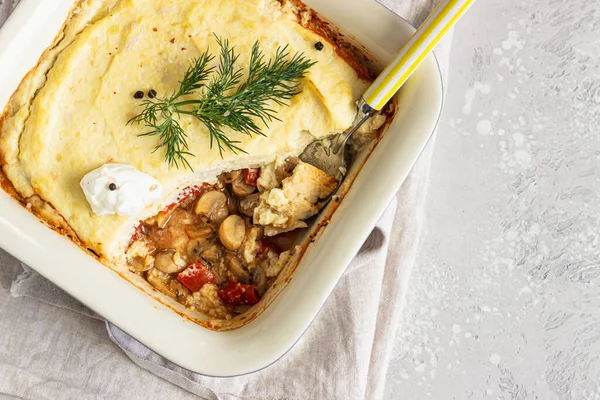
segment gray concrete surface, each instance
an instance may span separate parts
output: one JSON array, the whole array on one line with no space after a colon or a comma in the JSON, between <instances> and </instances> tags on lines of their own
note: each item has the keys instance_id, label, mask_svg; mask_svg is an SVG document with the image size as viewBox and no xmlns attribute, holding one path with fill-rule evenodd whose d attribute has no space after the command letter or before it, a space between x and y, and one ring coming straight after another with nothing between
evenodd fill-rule
<instances>
[{"instance_id":1,"label":"gray concrete surface","mask_svg":"<svg viewBox=\"0 0 600 400\"><path fill-rule=\"evenodd\" d=\"M549 400L600 399L600 275L598 222L600 218L600 2L596 0L480 0L456 29L452 56L448 95L433 163L426 227L417 267L413 275L402 329L397 342L388 379L387 399L482 399Z\"/></svg>"}]
</instances>

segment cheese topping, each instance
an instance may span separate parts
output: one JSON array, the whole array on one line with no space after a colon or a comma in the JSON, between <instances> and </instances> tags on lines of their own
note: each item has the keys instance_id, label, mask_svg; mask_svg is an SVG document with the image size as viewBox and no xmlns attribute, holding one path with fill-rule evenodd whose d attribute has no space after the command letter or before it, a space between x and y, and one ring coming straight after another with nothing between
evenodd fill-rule
<instances>
[{"instance_id":1,"label":"cheese topping","mask_svg":"<svg viewBox=\"0 0 600 400\"><path fill-rule=\"evenodd\" d=\"M22 197L38 195L55 209L88 247L115 262L122 261L126 247L139 221L156 214L174 201L184 187L214 182L221 172L272 162L278 156L299 155L306 145L316 138L343 131L352 124L356 111L355 103L369 84L338 53L334 45L298 23L297 15L274 0L89 0L78 4L55 46L46 53L37 68L28 76L11 101L6 118L0 129L0 145L4 171ZM259 40L266 60L274 58L277 47L287 45L290 54L303 53L317 64L310 68L300 87L302 92L291 100L289 106L271 105L278 118L260 135L249 136L228 130L226 134L246 152L237 154L227 151L221 157L218 150L210 147L210 137L205 126L190 116L182 115L180 122L188 137L191 167L195 170L171 168L165 163L163 149L153 152L159 142L157 137L139 136L149 130L142 125L127 125L128 120L139 113L141 100L134 98L135 92L155 90L159 97L170 96L179 86L179 82L193 58L198 57L208 48L214 55L218 50L214 35L230 41L239 55L238 66L247 68L254 43ZM121 204L116 194L91 201L93 208L116 215L99 215L93 212L78 184L88 172L109 163L124 164L155 178L163 189L162 194L153 193L150 203L137 214L141 203L134 206L129 197ZM317 42L325 43L320 51L315 46Z\"/></svg>"}]
</instances>

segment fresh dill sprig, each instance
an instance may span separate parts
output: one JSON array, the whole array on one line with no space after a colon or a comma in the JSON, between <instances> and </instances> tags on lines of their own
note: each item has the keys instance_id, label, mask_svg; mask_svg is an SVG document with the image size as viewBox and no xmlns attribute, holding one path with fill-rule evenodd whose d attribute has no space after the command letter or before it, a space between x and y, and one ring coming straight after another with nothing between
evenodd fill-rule
<instances>
[{"instance_id":1,"label":"fresh dill sprig","mask_svg":"<svg viewBox=\"0 0 600 400\"><path fill-rule=\"evenodd\" d=\"M154 152L165 148L165 161L171 166L182 166L192 169L187 157L195 156L189 151L188 137L178 120L182 114L191 115L205 125L208 130L210 138L209 143L211 149L216 145L222 158L225 151L229 150L236 154L245 151L238 146L239 142L229 138L224 130L225 127L247 135L264 135L260 125L267 127L270 122L278 119L272 105L288 105L289 100L300 92L300 80L315 63L298 52L291 58L286 46L278 48L273 59L266 61L258 41L253 45L246 82L241 83L244 73L236 64L239 56L226 39L222 40L215 35L220 51L218 66L209 66L215 57L206 51L199 58L194 59L180 82L180 88L169 97L164 98L158 97L142 102L143 111L127 123L142 123L151 130L139 136L158 136L159 142Z\"/></svg>"}]
</instances>

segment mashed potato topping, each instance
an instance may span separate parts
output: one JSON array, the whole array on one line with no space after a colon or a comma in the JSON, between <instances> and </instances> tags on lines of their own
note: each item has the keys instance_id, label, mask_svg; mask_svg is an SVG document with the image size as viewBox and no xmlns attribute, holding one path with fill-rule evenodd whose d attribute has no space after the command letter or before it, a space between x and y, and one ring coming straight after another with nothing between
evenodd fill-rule
<instances>
[{"instance_id":1,"label":"mashed potato topping","mask_svg":"<svg viewBox=\"0 0 600 400\"><path fill-rule=\"evenodd\" d=\"M335 46L316 33L300 25L296 12L274 0L185 0L89 0L79 1L55 46L46 53L35 70L26 78L6 110L0 133L0 148L4 171L18 192L25 198L36 195L52 206L88 247L115 262L122 261L128 241L138 221L153 215L174 201L183 187L213 181L220 172L270 162L278 156L298 154L313 138L344 130L352 123L355 113L355 103L368 85L340 55ZM160 96L168 96L178 87L178 82L193 57L197 57L208 48L217 51L214 34L228 39L240 55L239 65L247 65L252 44L259 40L267 58L272 58L277 47L288 45L290 53L303 53L317 63L301 83L302 93L292 99L290 107L273 105L280 121L274 121L264 135L251 137L234 132L227 133L247 154L226 152L223 158L210 145L206 128L191 118L181 118L189 137L190 151L196 156L190 159L195 174L185 169L169 168L161 151L153 152L157 144L157 137L138 137L146 131L143 125L126 125L127 121L140 111L136 92L153 90ZM127 164L157 179L163 187L163 195L136 217L100 216L93 213L78 184L85 174L107 163Z\"/></svg>"}]
</instances>

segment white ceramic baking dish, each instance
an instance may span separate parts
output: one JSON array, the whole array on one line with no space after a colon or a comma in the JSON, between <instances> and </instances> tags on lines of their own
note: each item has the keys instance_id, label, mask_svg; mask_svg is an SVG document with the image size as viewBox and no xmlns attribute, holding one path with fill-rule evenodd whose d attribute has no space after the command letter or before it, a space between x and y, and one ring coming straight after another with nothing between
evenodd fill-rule
<instances>
[{"instance_id":1,"label":"white ceramic baking dish","mask_svg":"<svg viewBox=\"0 0 600 400\"><path fill-rule=\"evenodd\" d=\"M409 173L435 128L442 107L442 88L440 72L434 56L430 56L399 93L399 111L388 132L376 148L321 236L308 250L287 286L255 320L238 329L225 332L215 332L190 322L135 287L108 268L99 263L68 240L48 228L0 189L0 246L24 262L89 307L156 352L186 369L210 376L232 376L259 370L276 361L291 348L309 326L379 218ZM67 15L73 0L23 0L0 31L0 110L4 106L24 75L34 66L42 53L51 43ZM415 30L402 19L373 0L306 0L305 3L363 45L380 61L387 62Z\"/></svg>"}]
</instances>

